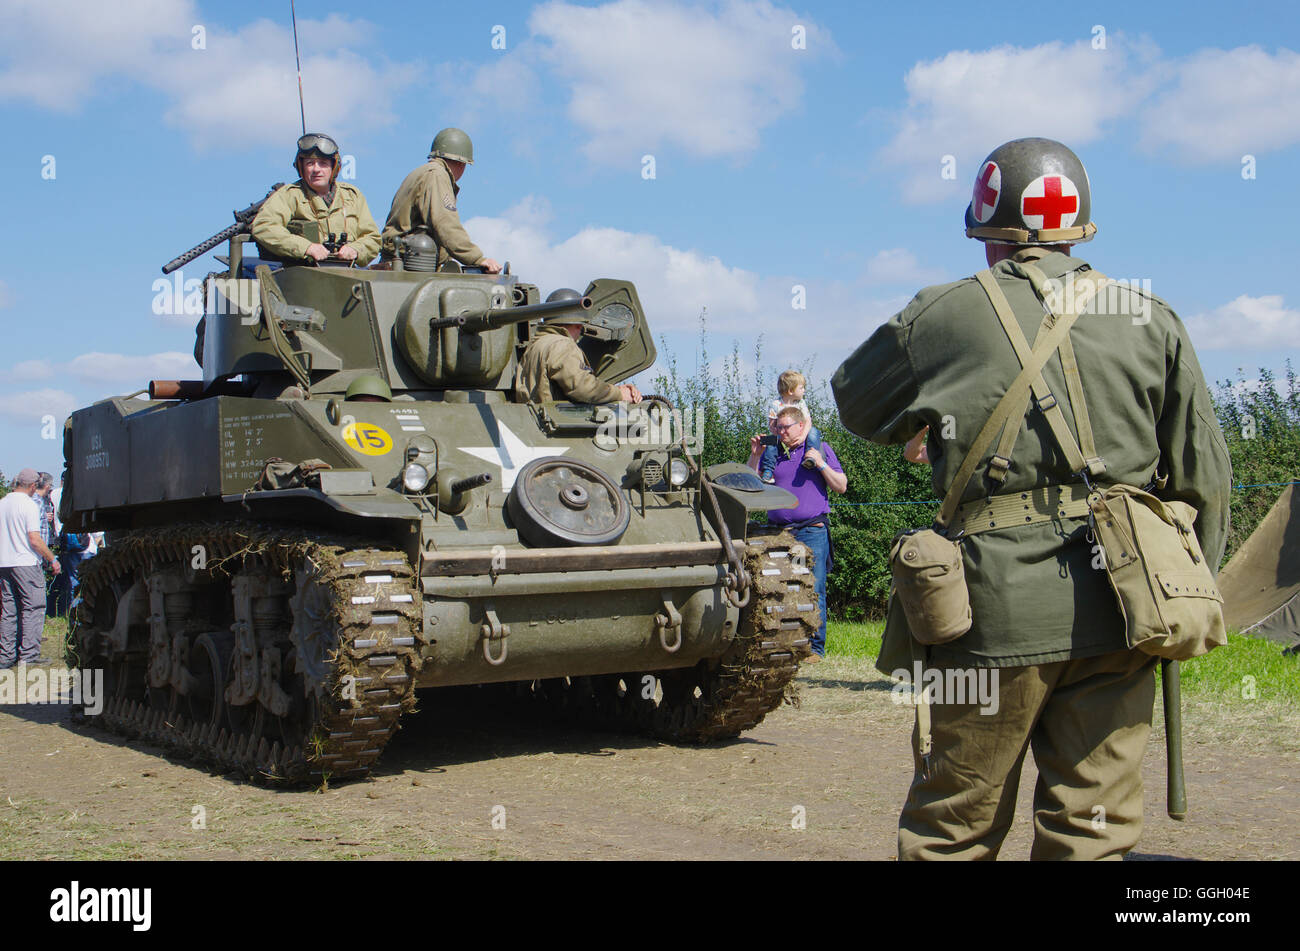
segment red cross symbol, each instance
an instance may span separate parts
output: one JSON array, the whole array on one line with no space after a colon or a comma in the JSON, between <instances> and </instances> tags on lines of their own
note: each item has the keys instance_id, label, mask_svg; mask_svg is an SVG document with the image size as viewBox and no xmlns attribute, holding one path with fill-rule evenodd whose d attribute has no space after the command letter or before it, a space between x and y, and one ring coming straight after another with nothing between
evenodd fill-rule
<instances>
[{"instance_id":1,"label":"red cross symbol","mask_svg":"<svg viewBox=\"0 0 1300 951\"><path fill-rule=\"evenodd\" d=\"M980 221L986 220L982 210L986 204L991 209L996 206L999 189L991 186L990 181L999 170L994 162L987 163L975 185L973 214L975 218Z\"/></svg>"},{"instance_id":2,"label":"red cross symbol","mask_svg":"<svg viewBox=\"0 0 1300 951\"><path fill-rule=\"evenodd\" d=\"M1043 179L1044 193L1042 197L1023 197L1023 216L1039 215L1043 217L1042 229L1060 229L1062 215L1078 212L1078 195L1062 195L1062 180L1060 176L1045 176Z\"/></svg>"}]
</instances>

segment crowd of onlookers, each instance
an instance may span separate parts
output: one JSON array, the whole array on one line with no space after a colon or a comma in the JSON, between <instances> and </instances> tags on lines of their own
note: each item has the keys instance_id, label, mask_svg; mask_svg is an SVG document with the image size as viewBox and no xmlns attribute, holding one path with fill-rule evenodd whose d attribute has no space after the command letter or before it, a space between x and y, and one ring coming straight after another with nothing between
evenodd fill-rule
<instances>
[{"instance_id":1,"label":"crowd of onlookers","mask_svg":"<svg viewBox=\"0 0 1300 951\"><path fill-rule=\"evenodd\" d=\"M94 555L104 543L102 533L74 533L65 531L57 513L63 486L55 486L52 474L24 467L15 478L8 494L0 502L0 670L23 664L42 667L52 662L41 659L41 639L46 616L64 616L69 613L83 562Z\"/></svg>"}]
</instances>

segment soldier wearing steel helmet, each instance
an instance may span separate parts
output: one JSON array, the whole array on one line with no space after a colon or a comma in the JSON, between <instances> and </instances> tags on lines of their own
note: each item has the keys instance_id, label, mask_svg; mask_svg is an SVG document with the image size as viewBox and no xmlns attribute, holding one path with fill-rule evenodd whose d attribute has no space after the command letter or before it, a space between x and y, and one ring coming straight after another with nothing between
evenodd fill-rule
<instances>
[{"instance_id":1,"label":"soldier wearing steel helmet","mask_svg":"<svg viewBox=\"0 0 1300 951\"><path fill-rule=\"evenodd\" d=\"M1183 324L1162 299L1113 283L1089 302L1041 373L1048 391L1000 429L994 453L982 452L961 496L963 508L991 513L945 531L959 545L969 591L971 627L957 639L924 648L916 641L897 597L892 599L878 666L885 673L937 671L948 685L980 676L994 689L988 703L949 694L919 705L914 741L914 778L899 821L899 856L907 858L995 858L1012 820L1024 753L1032 748L1038 773L1031 858L1120 858L1138 841L1143 817L1141 764L1153 714L1155 657L1127 648L1124 623L1088 528L1085 484L1163 485L1159 496L1188 503L1200 512L1194 526L1208 561L1217 567L1225 547L1231 465L1200 368ZM928 425L934 489L942 496L953 486L969 449L1022 367L1012 343L1018 334L1029 342L1095 274L1070 248L1094 237L1088 177L1078 157L1060 142L1033 137L1000 145L979 167L965 222L967 235L983 242L990 271L954 283L926 288L842 363L832 382L841 417L850 430L875 442L903 444ZM1034 491L1059 501L1037 508Z\"/></svg>"},{"instance_id":2,"label":"soldier wearing steel helmet","mask_svg":"<svg viewBox=\"0 0 1300 951\"><path fill-rule=\"evenodd\" d=\"M586 318L579 313L543 324L527 345L516 371L515 396L518 401L540 403L562 400L592 404L624 401L642 402L642 393L632 384L614 385L596 377L577 342L581 337ZM575 289L561 288L549 294L547 302L577 299L581 296Z\"/></svg>"},{"instance_id":3,"label":"soldier wearing steel helmet","mask_svg":"<svg viewBox=\"0 0 1300 951\"><path fill-rule=\"evenodd\" d=\"M299 137L293 165L301 177L295 183L280 187L265 202L251 224L252 236L264 251L289 261L323 261L330 256L365 267L379 250L380 237L378 228L361 191L352 185L336 181L341 165L338 145L329 135L310 133ZM290 225L293 221L314 222L317 226L317 240L291 232ZM345 234L348 240L332 251L323 244L331 233L340 241Z\"/></svg>"},{"instance_id":4,"label":"soldier wearing steel helmet","mask_svg":"<svg viewBox=\"0 0 1300 951\"><path fill-rule=\"evenodd\" d=\"M460 221L457 203L458 183L467 165L473 164L473 149L469 136L460 129L446 128L437 133L433 141L427 162L407 175L396 193L382 233L383 260L389 263L396 254L396 238L422 230L432 235L438 246L438 267L453 259L465 265L481 267L488 273L499 273L501 268L498 262L486 256L470 238Z\"/></svg>"}]
</instances>

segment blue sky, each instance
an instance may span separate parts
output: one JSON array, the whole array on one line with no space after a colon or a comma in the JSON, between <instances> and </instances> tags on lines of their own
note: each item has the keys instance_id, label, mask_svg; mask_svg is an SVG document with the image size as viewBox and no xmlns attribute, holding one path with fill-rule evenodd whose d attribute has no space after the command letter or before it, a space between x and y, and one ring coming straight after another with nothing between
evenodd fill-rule
<instances>
[{"instance_id":1,"label":"blue sky","mask_svg":"<svg viewBox=\"0 0 1300 951\"><path fill-rule=\"evenodd\" d=\"M455 124L472 135L477 161L462 181L461 214L477 243L546 291L604 276L635 279L655 330L691 369L700 309L707 306L713 354L763 338L765 362L777 369L810 362L816 384L922 285L964 277L982 266L982 246L963 237L961 220L978 162L1002 140L1040 134L1070 143L1089 168L1098 238L1075 252L1112 276L1146 282L1186 320L1210 381L1277 367L1300 349L1300 292L1290 287L1300 196L1300 19L1288 3L1096 3L1066 8L928 4L721 2L386 4L362 15L354 5L301 0L298 7L308 128L336 135L381 225L397 185L425 156L434 131ZM299 121L288 5L190 0L126 0L110 4L0 0L0 126L6 130L0 173L10 224L0 239L0 471L61 468L61 421L74 406L143 387L150 377L192 377L193 316L154 314L160 265L230 222L230 214L294 175L289 166ZM792 309L796 285L805 289L806 310ZM201 280L212 258L182 272Z\"/></svg>"}]
</instances>

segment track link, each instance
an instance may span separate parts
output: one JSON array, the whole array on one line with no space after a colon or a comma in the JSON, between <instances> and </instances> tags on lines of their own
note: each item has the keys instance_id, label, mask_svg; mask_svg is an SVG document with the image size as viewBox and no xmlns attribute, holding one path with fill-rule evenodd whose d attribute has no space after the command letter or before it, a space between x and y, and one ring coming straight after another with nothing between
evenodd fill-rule
<instances>
[{"instance_id":1,"label":"track link","mask_svg":"<svg viewBox=\"0 0 1300 951\"><path fill-rule=\"evenodd\" d=\"M742 610L738 634L720 661L702 661L693 668L548 680L527 684L527 692L541 698L564 717L593 728L645 733L673 743L704 743L733 737L756 726L787 698L801 660L808 656L819 618L810 550L787 533L750 540L744 564L752 579L751 602Z\"/></svg>"},{"instance_id":2,"label":"track link","mask_svg":"<svg viewBox=\"0 0 1300 951\"><path fill-rule=\"evenodd\" d=\"M257 529L249 526L196 524L125 533L88 565L82 575L80 604L69 640L68 665L110 670L109 696L100 716L73 710L94 725L189 756L221 772L234 771L255 779L312 782L365 776L398 728L401 713L414 707L414 685L422 644L421 604L405 554L362 547L364 542L307 532ZM287 592L275 631L258 633L259 646L273 641L284 656L287 677L278 682L293 702L287 713L274 717L257 698L235 709L217 699L218 714L201 721L190 714L186 696L165 685L150 688L150 626L128 623L125 649L120 645L120 599L132 585L164 569L177 569L218 594L237 574L277 584ZM193 617L186 623L183 638L215 626L209 618ZM216 686L222 694L237 675L233 671Z\"/></svg>"}]
</instances>

